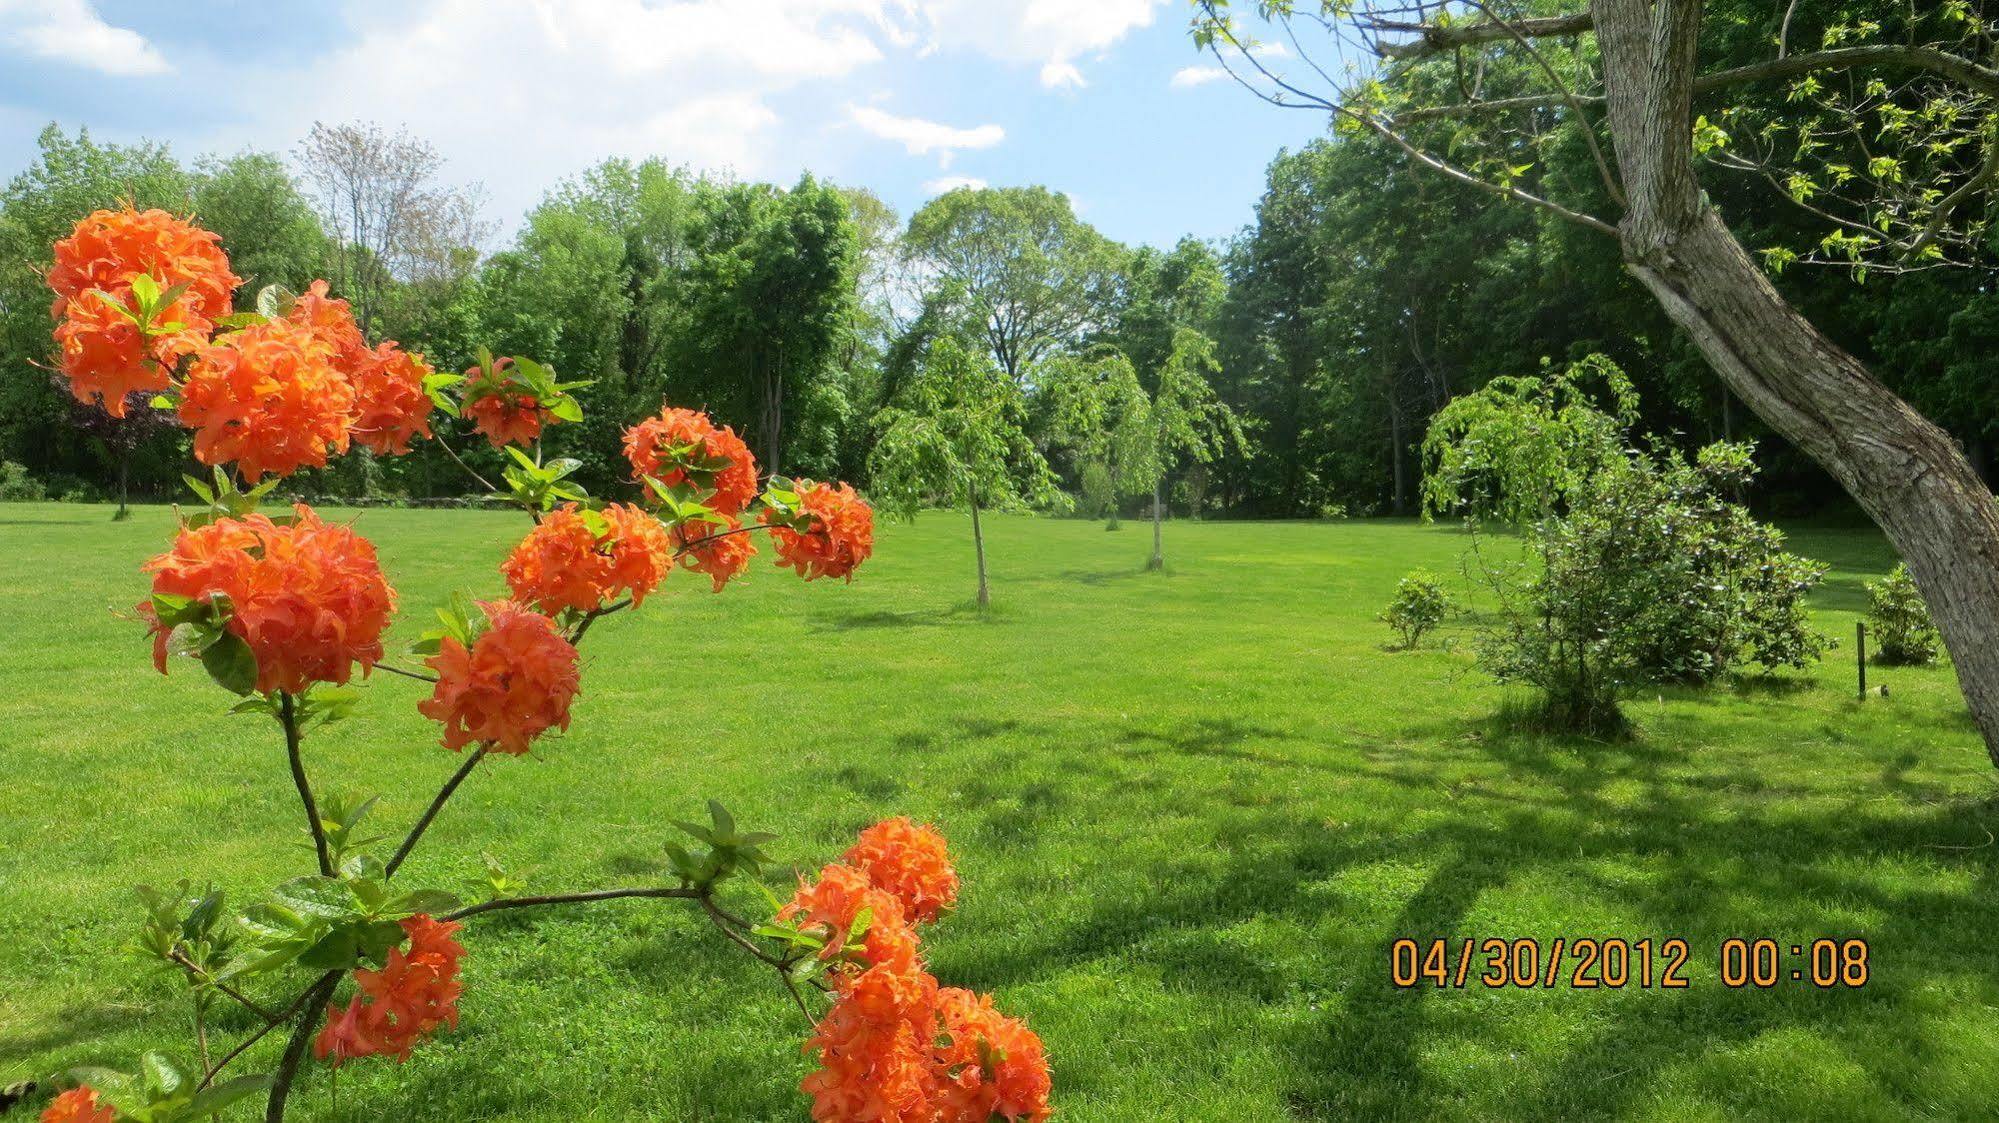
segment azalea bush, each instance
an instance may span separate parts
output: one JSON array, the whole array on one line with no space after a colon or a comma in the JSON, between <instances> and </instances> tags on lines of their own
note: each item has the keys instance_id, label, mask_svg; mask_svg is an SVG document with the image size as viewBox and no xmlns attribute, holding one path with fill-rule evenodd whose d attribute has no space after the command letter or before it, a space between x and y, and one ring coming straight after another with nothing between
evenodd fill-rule
<instances>
[{"instance_id":1,"label":"azalea bush","mask_svg":"<svg viewBox=\"0 0 1999 1123\"><path fill-rule=\"evenodd\" d=\"M149 1051L133 1070L81 1069L51 1079L43 1123L205 1120L261 1096L266 1120L280 1120L302 1065L401 1061L478 1009L461 968L478 951L477 919L495 912L646 898L682 902L775 978L802 1015L815 1070L801 1082L815 1120L1036 1121L1049 1115L1050 1072L1037 1036L982 995L942 985L925 967L921 932L953 906L960 885L941 834L901 817L870 826L843 856L781 895L763 882L772 835L742 829L722 805L661 843L669 883L528 895L496 859L487 858L486 895L471 902L409 878L406 864L454 794L485 761L528 754L540 739L567 730L582 686L579 646L600 619L641 607L678 566L705 577L718 594L750 566L760 531L783 566L806 580L849 577L873 552L871 507L848 485L764 477L737 433L697 411L668 407L625 433L632 493L617 503L588 495L571 480L577 462L544 453L546 434L581 417L570 383L530 358L481 355L465 373L442 373L392 341L370 344L323 281L299 295L267 287L248 311L231 305L238 282L216 236L170 214L127 209L90 214L54 250L56 368L74 396L121 417L128 409L162 410L193 432L193 456L206 467L172 542L143 567L151 588L137 606L158 670L196 666L279 742L311 844L311 866L237 909L193 876L165 891L142 887L137 949L184 980L194 1014L196 1062ZM454 423L467 425L510 458L498 483L465 471L493 502L522 509L527 533L496 568L504 594L456 593L406 654L385 649L399 599L366 537L303 506L265 512L260 503L287 475L359 447L395 456L428 439L450 451ZM384 832L371 824L376 799L327 795L308 764L308 740L364 701L352 683L381 670L413 684L414 704L458 762L411 825ZM256 1028L232 1044L211 1040L209 1011L224 1001L249 1010ZM240 1073L253 1045L273 1034L285 1042L271 1072Z\"/></svg>"}]
</instances>

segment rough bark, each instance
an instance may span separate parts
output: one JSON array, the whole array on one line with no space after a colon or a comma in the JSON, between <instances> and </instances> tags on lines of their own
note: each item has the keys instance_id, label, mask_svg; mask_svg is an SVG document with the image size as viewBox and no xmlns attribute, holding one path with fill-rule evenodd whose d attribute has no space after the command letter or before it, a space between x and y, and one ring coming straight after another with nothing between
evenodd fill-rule
<instances>
[{"instance_id":1,"label":"rough bark","mask_svg":"<svg viewBox=\"0 0 1999 1123\"><path fill-rule=\"evenodd\" d=\"M1864 364L1832 343L1781 296L1699 192L1688 143L1700 10L1698 0L1596 0L1592 7L1605 65L1606 105L1630 208L1618 229L1627 267L1690 337L1732 392L1769 425L1828 470L1882 528L1909 567L1936 620L1957 670L1964 696L1995 764L1999 764L1999 576L1999 506L1950 437L1871 376Z\"/></svg>"}]
</instances>

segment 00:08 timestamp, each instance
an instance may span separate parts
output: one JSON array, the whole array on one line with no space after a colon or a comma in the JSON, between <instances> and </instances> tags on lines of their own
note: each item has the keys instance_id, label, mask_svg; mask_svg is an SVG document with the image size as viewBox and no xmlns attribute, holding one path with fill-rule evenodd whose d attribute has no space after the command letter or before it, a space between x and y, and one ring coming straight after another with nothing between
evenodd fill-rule
<instances>
[{"instance_id":1,"label":"00:08 timestamp","mask_svg":"<svg viewBox=\"0 0 1999 1123\"><path fill-rule=\"evenodd\" d=\"M1615 989L1628 987L1674 989L1690 987L1688 942L1683 939L1557 938L1547 941L1528 938L1397 939L1390 946L1391 981L1397 988L1436 987ZM1868 946L1863 939L1822 939L1787 946L1769 938L1723 940L1718 955L1718 979L1725 987L1769 989L1788 981L1827 989L1863 987L1869 977Z\"/></svg>"}]
</instances>

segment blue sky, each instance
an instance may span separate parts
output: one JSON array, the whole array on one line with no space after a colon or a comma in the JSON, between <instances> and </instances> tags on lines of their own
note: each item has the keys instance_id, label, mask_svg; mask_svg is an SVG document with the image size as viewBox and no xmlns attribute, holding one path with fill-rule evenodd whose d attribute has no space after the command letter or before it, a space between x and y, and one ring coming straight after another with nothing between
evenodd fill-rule
<instances>
[{"instance_id":1,"label":"blue sky","mask_svg":"<svg viewBox=\"0 0 1999 1123\"><path fill-rule=\"evenodd\" d=\"M110 141L164 140L182 157L252 148L289 153L315 119L403 126L433 142L449 161L445 178L484 185L490 216L507 232L548 186L606 156L661 156L697 169L788 182L804 171L874 189L905 215L954 183L1045 184L1070 194L1083 217L1120 240L1168 245L1183 234L1223 238L1249 220L1269 158L1322 132L1321 117L1267 106L1224 78L1189 44L1185 0L370 0L315 5L229 0L167 4L121 0L0 0L0 177L10 177L33 158L35 135L51 120Z\"/></svg>"}]
</instances>

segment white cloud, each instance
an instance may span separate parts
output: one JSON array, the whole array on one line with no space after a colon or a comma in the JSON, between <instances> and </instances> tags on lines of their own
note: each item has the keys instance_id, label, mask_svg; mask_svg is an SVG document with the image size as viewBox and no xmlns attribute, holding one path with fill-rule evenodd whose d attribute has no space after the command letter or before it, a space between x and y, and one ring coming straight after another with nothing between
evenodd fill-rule
<instances>
[{"instance_id":1,"label":"white cloud","mask_svg":"<svg viewBox=\"0 0 1999 1123\"><path fill-rule=\"evenodd\" d=\"M892 0L906 25L903 33L924 40L930 49L968 50L1015 63L1036 65L1044 87L1063 88L1084 85L1084 76L1078 62L1108 49L1132 32L1149 25L1166 0L902 0Z\"/></svg>"},{"instance_id":2,"label":"white cloud","mask_svg":"<svg viewBox=\"0 0 1999 1123\"><path fill-rule=\"evenodd\" d=\"M1228 78L1228 74L1223 68L1211 66L1189 66L1176 71L1171 77L1169 84L1173 89L1184 89L1196 87Z\"/></svg>"},{"instance_id":3,"label":"white cloud","mask_svg":"<svg viewBox=\"0 0 1999 1123\"><path fill-rule=\"evenodd\" d=\"M487 185L494 215L509 226L555 181L611 156L662 158L703 171L785 179L799 172L801 159L785 141L775 99L809 84L843 80L881 61L879 0L541 0L530 3L492 3L487 0L376 0L351 17L356 34L304 69L253 71L240 75L240 98L257 116L205 138L198 147L227 150L249 144L290 150L316 120L377 122L433 142L448 161L445 178Z\"/></svg>"},{"instance_id":4,"label":"white cloud","mask_svg":"<svg viewBox=\"0 0 1999 1123\"><path fill-rule=\"evenodd\" d=\"M1088 85L1079 68L1069 61L1052 60L1043 64L1039 77L1042 85L1052 89L1079 88Z\"/></svg>"},{"instance_id":5,"label":"white cloud","mask_svg":"<svg viewBox=\"0 0 1999 1123\"><path fill-rule=\"evenodd\" d=\"M937 195L961 188L980 190L989 186L988 181L977 177L963 176L946 176L926 181L922 186L926 194Z\"/></svg>"},{"instance_id":6,"label":"white cloud","mask_svg":"<svg viewBox=\"0 0 1999 1123\"><path fill-rule=\"evenodd\" d=\"M156 76L173 72L173 66L142 35L130 29L110 26L96 11L90 0L0 0L0 17L16 26L4 34L6 43L34 55L122 77Z\"/></svg>"},{"instance_id":7,"label":"white cloud","mask_svg":"<svg viewBox=\"0 0 1999 1123\"><path fill-rule=\"evenodd\" d=\"M934 151L940 155L940 165L947 167L957 151L990 148L1004 140L1005 132L1001 126L989 124L968 128L959 128L919 118L899 116L872 106L852 106L848 112L854 123L873 136L900 143L910 155L926 155Z\"/></svg>"}]
</instances>

